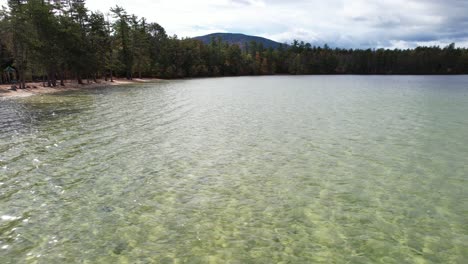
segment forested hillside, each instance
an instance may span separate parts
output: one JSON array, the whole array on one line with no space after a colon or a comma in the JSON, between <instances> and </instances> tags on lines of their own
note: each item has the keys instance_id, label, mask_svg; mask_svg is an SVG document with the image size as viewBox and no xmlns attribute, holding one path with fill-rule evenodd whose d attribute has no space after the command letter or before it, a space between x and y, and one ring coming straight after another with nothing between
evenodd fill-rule
<instances>
[{"instance_id":1,"label":"forested hillside","mask_svg":"<svg viewBox=\"0 0 468 264\"><path fill-rule=\"evenodd\" d=\"M206 35L193 38L197 40L201 40L205 44L210 44L215 38L215 40L220 38L222 42L225 42L231 45L235 44L239 45L243 49L248 47L250 43L254 42L262 46L267 49L270 48L277 49L283 43L279 43L272 40L261 37L255 36L251 36L243 34L235 33L214 33Z\"/></svg>"},{"instance_id":2,"label":"forested hillside","mask_svg":"<svg viewBox=\"0 0 468 264\"><path fill-rule=\"evenodd\" d=\"M405 50L370 49L366 50L332 49L327 46L315 47L307 43L296 41L287 46L281 45L275 49L271 47L267 48L261 43L251 42L245 47L241 48L238 44L229 44L216 37L208 44L196 39L180 39L175 36L168 36L161 25L127 13L124 8L117 6L110 10L110 15L87 10L84 0L53 1L37 0L9 0L7 6L0 11L0 68L2 72L1 84L17 78L22 88L26 81L45 80L50 87L62 84L64 79L76 79L80 84L85 79L111 79L115 76L125 77L129 79L136 77L152 77L169 78L280 74L453 74L468 73L468 50L464 48L456 48L454 44L444 47L423 47Z\"/></svg>"}]
</instances>

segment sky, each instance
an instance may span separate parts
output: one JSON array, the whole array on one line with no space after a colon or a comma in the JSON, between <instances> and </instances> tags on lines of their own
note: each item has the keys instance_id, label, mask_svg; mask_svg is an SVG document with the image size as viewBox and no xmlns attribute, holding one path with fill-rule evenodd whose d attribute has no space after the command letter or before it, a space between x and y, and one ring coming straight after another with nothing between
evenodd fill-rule
<instances>
[{"instance_id":1,"label":"sky","mask_svg":"<svg viewBox=\"0 0 468 264\"><path fill-rule=\"evenodd\" d=\"M241 33L269 38L279 42L289 43L296 38L315 45L322 45L326 43L332 47L353 48L412 48L418 46L445 46L454 41L458 46L468 47L468 0L305 0L131 0L87 0L87 7L93 11L99 10L105 13L113 6L118 5L124 7L127 11L140 17L146 17L148 21L160 23L170 35L176 35L180 37L193 37L218 32ZM7 0L0 0L4 4Z\"/></svg>"}]
</instances>

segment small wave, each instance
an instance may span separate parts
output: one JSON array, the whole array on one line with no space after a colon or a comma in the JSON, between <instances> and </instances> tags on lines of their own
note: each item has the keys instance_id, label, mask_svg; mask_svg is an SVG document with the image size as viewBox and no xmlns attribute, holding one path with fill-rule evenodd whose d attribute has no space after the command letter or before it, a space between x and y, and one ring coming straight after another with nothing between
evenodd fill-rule
<instances>
[{"instance_id":1,"label":"small wave","mask_svg":"<svg viewBox=\"0 0 468 264\"><path fill-rule=\"evenodd\" d=\"M2 215L0 218L3 221L14 221L19 219L21 218L9 215Z\"/></svg>"}]
</instances>

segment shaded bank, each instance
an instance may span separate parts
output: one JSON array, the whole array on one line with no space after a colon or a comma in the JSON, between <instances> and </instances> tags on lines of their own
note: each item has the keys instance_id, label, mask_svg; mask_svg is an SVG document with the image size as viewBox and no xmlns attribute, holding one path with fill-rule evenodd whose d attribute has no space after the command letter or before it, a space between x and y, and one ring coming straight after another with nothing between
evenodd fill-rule
<instances>
[{"instance_id":1,"label":"shaded bank","mask_svg":"<svg viewBox=\"0 0 468 264\"><path fill-rule=\"evenodd\" d=\"M92 89L111 86L116 86L133 84L153 82L160 80L154 78L152 79L135 79L131 80L121 79L117 79L112 82L100 81L102 82L94 82L87 84L78 84L77 82L67 81L64 82L64 86L50 87L45 87L40 83L27 83L26 88L24 89L16 89L15 91L11 90L11 85L0 85L0 98L5 98L26 97L34 95L45 94L67 91L85 89Z\"/></svg>"}]
</instances>

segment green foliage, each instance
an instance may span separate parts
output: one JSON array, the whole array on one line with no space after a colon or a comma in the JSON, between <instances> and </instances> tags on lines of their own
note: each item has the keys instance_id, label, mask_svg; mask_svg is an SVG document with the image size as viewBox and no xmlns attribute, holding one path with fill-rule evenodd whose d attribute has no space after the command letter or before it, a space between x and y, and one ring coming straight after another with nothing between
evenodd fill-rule
<instances>
[{"instance_id":1,"label":"green foliage","mask_svg":"<svg viewBox=\"0 0 468 264\"><path fill-rule=\"evenodd\" d=\"M323 47L315 47L302 41L295 40L289 45L280 44L261 38L254 38L240 34L215 34L196 39L180 39L176 36L168 37L163 27L156 23L150 23L144 18L128 14L124 8L117 6L111 9L109 15L88 11L83 0L61 1L26 0L9 0L8 8L0 9L0 68L13 67L20 82L20 86L24 87L26 80L45 79L48 86L57 86L57 79L75 78L81 83L83 78L91 79L106 78L116 75L130 79L135 76L173 78L222 76L285 74L455 74L468 73L468 50L451 44L446 47L421 47L406 50L370 49L365 50L331 49L327 44ZM9 78L1 77L0 83Z\"/></svg>"}]
</instances>

